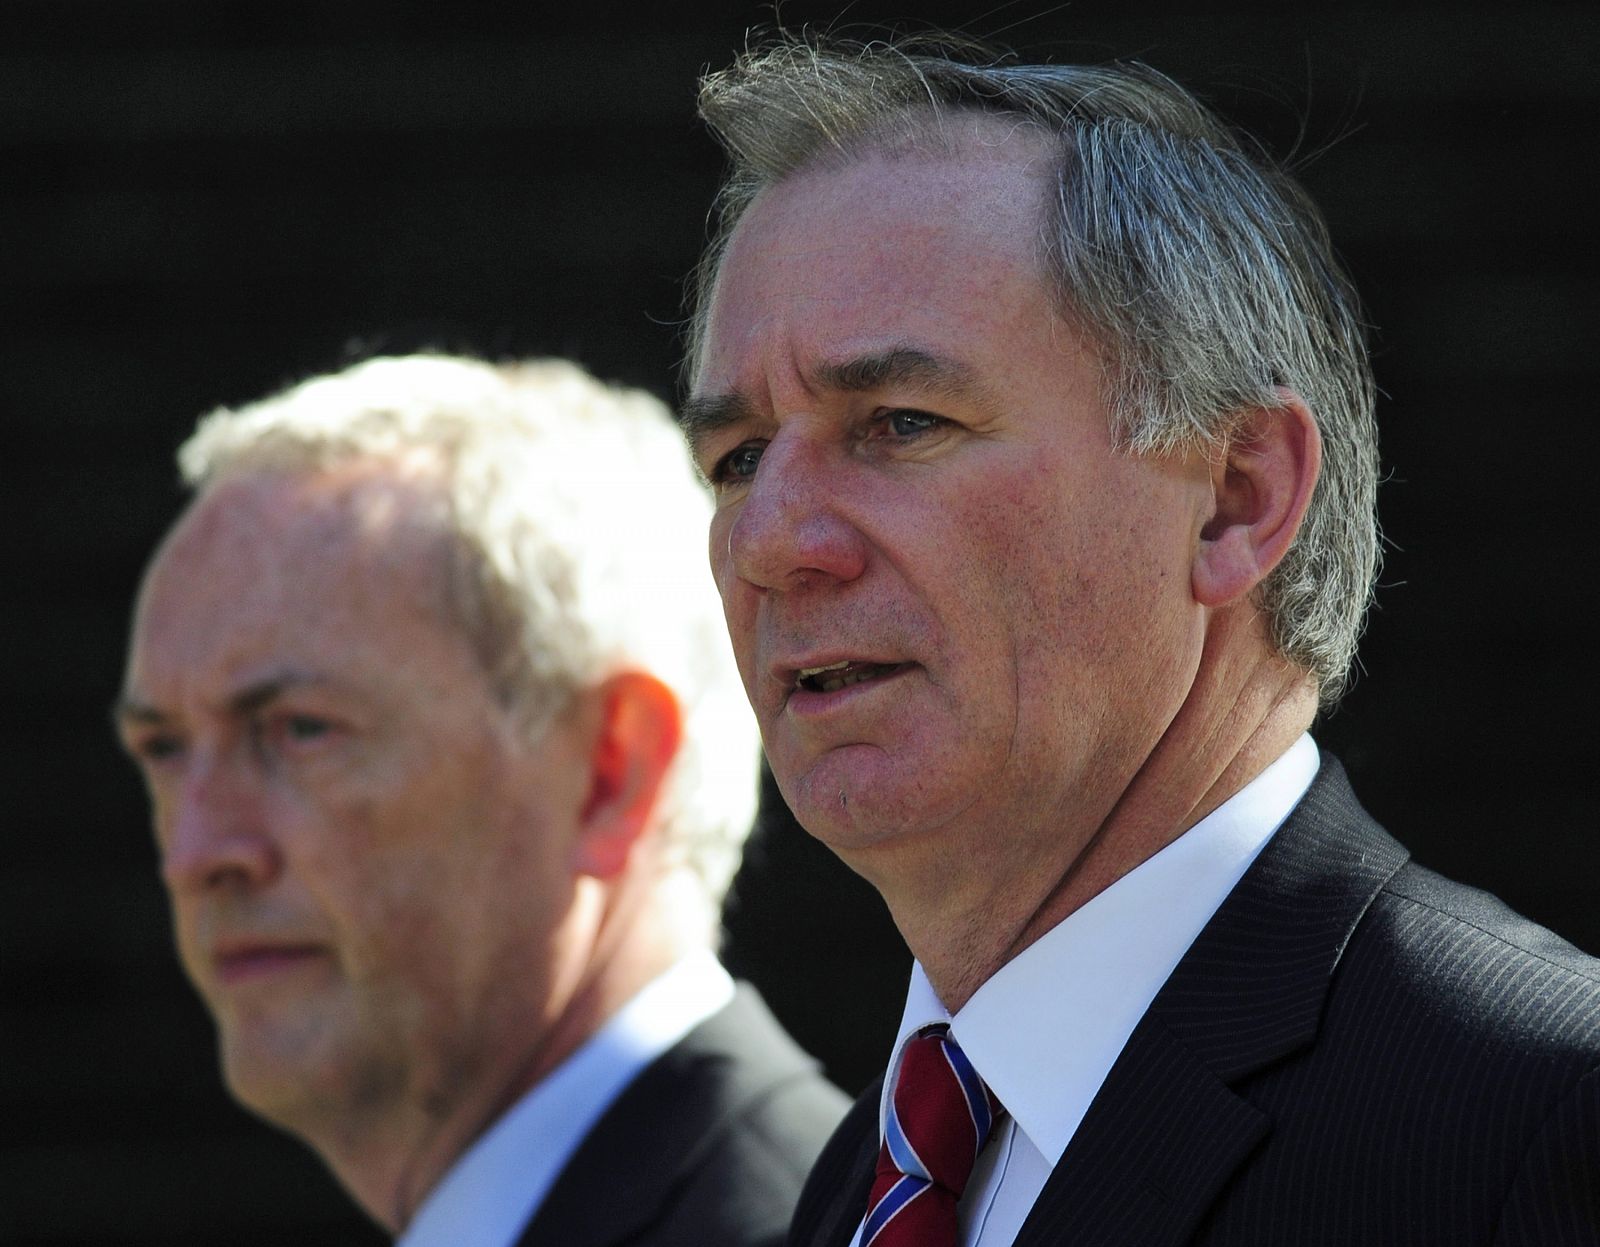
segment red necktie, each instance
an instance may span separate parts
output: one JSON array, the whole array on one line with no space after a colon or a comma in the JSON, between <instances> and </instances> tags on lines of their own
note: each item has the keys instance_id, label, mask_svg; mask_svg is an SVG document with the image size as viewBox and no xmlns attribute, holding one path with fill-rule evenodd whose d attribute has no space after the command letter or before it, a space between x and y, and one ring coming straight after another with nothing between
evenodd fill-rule
<instances>
[{"instance_id":1,"label":"red necktie","mask_svg":"<svg viewBox=\"0 0 1600 1247\"><path fill-rule=\"evenodd\" d=\"M977 1158L1002 1110L944 1026L931 1029L906 1043L885 1126L885 1135L861 1237L861 1247L954 1247L957 1241L957 1205Z\"/></svg>"}]
</instances>

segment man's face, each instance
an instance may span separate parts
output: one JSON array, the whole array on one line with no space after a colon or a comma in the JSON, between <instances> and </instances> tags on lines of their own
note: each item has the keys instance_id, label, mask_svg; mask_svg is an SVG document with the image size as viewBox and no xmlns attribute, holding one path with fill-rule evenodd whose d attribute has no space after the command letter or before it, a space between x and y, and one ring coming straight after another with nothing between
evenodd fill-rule
<instances>
[{"instance_id":1,"label":"man's face","mask_svg":"<svg viewBox=\"0 0 1600 1247\"><path fill-rule=\"evenodd\" d=\"M1054 313L1040 274L1040 225L1052 161L1036 138L982 120L950 155L875 155L797 175L762 194L735 231L713 294L705 351L686 414L698 461L719 493L709 549L739 663L779 785L801 823L873 878L870 849L903 845L948 829L977 829L987 852L1029 855L1043 842L1080 850L1180 707L1199 660L1204 618L1191 593L1191 562L1211 497L1207 465L1194 459L1144 460L1114 450L1096 356Z\"/></svg>"},{"instance_id":2,"label":"man's face","mask_svg":"<svg viewBox=\"0 0 1600 1247\"><path fill-rule=\"evenodd\" d=\"M315 477L246 476L221 482L190 509L151 566L136 615L121 715L125 743L145 773L181 962L218 1022L225 1077L240 1100L288 1127L336 1111L356 1127L361 1111L404 1101L445 1106L475 1080L505 1075L493 1062L523 1058L546 1025L553 964L572 892L571 833L587 767L560 723L530 749L495 702L469 642L448 620L441 536L416 519L416 490L371 472Z\"/></svg>"}]
</instances>

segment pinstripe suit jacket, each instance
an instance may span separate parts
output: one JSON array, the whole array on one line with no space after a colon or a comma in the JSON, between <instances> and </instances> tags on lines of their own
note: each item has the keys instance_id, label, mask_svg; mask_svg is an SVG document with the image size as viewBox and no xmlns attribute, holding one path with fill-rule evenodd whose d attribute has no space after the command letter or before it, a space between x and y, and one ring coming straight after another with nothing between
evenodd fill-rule
<instances>
[{"instance_id":1,"label":"pinstripe suit jacket","mask_svg":"<svg viewBox=\"0 0 1600 1247\"><path fill-rule=\"evenodd\" d=\"M1600 964L1488 896L1422 869L1360 808L1337 762L1327 759L1307 795L1204 929L1138 1024L1016 1239L1017 1247L1199 1244L1394 1247L1600 1243ZM877 1087L859 1100L812 1170L791 1228L789 1247L846 1247L864 1210L877 1143Z\"/></svg>"}]
</instances>

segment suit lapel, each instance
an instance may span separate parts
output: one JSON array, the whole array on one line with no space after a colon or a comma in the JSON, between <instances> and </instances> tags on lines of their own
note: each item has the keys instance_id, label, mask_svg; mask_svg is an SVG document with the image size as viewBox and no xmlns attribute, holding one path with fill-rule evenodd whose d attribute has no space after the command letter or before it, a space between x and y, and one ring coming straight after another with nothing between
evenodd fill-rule
<instances>
[{"instance_id":1,"label":"suit lapel","mask_svg":"<svg viewBox=\"0 0 1600 1247\"><path fill-rule=\"evenodd\" d=\"M1035 1247L1058 1242L1156 1247L1187 1242L1232 1174L1271 1131L1271 1122L1236 1090L1245 1077L1313 1042L1332 973L1355 926L1381 887L1407 859L1406 852L1361 811L1338 763L1327 758L1310 790L1202 932L1136 1027L1016 1239L1016 1247Z\"/></svg>"},{"instance_id":2,"label":"suit lapel","mask_svg":"<svg viewBox=\"0 0 1600 1247\"><path fill-rule=\"evenodd\" d=\"M776 1082L811 1068L748 989L740 986L733 1001L643 1070L599 1120L564 1168L521 1237L517 1247L609 1247L629 1241L657 1221L682 1182L697 1169L719 1125ZM746 1053L743 1061L732 1061L731 1053Z\"/></svg>"},{"instance_id":3,"label":"suit lapel","mask_svg":"<svg viewBox=\"0 0 1600 1247\"><path fill-rule=\"evenodd\" d=\"M1066 1243L1152 1247L1183 1243L1219 1189L1269 1128L1267 1118L1233 1093L1181 1043L1147 1018L1132 1036L1015 1241L1017 1246Z\"/></svg>"},{"instance_id":4,"label":"suit lapel","mask_svg":"<svg viewBox=\"0 0 1600 1247\"><path fill-rule=\"evenodd\" d=\"M864 1163L857 1164L839 1187L844 1196L826 1209L824 1217L809 1241L820 1247L850 1247L854 1235L866 1213L870 1197L878 1148L874 1142Z\"/></svg>"}]
</instances>

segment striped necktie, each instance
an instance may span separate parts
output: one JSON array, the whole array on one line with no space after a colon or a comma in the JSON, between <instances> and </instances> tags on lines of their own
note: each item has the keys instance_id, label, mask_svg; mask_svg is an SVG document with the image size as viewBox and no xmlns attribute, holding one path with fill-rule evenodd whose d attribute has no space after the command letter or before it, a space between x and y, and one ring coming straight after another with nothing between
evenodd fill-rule
<instances>
[{"instance_id":1,"label":"striped necktie","mask_svg":"<svg viewBox=\"0 0 1600 1247\"><path fill-rule=\"evenodd\" d=\"M943 1025L928 1029L906 1044L885 1124L885 1136L860 1240L861 1247L953 1247L957 1242L957 1205L977 1157L1003 1110Z\"/></svg>"}]
</instances>

